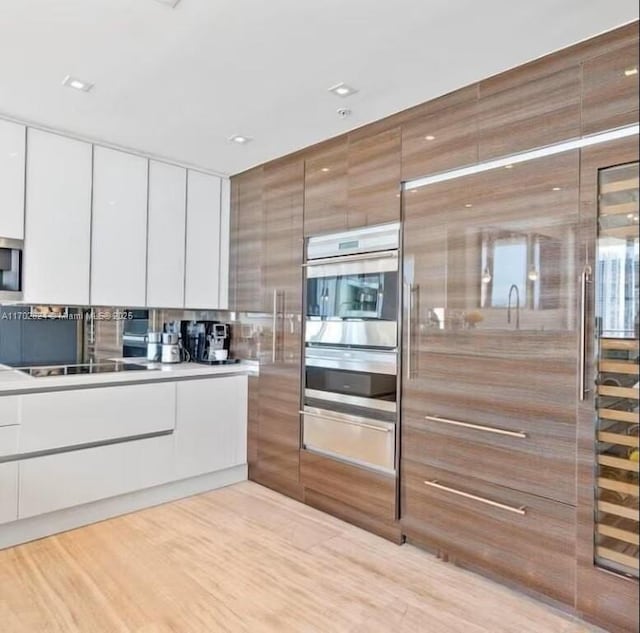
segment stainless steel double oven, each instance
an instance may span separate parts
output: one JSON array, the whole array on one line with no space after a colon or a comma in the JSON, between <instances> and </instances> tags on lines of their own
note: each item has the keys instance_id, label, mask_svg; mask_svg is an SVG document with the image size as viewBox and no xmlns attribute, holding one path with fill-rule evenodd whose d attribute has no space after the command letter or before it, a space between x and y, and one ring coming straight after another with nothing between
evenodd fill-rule
<instances>
[{"instance_id":1,"label":"stainless steel double oven","mask_svg":"<svg viewBox=\"0 0 640 633\"><path fill-rule=\"evenodd\" d=\"M303 444L306 449L385 472L395 472L398 400L398 331L400 292L399 281L399 224L394 223L348 232L309 238L307 244L305 270L305 340L303 430Z\"/></svg>"}]
</instances>

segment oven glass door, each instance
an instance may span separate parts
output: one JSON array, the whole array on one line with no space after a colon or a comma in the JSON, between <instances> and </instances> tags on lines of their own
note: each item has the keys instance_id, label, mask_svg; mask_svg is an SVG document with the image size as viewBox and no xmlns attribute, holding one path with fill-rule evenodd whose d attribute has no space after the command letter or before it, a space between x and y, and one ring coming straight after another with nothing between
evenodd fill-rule
<instances>
[{"instance_id":1,"label":"oven glass door","mask_svg":"<svg viewBox=\"0 0 640 633\"><path fill-rule=\"evenodd\" d=\"M372 259L352 262L308 265L307 272L307 318L326 320L337 319L356 319L393 321L397 320L398 304L398 257L388 257L383 259Z\"/></svg>"}]
</instances>

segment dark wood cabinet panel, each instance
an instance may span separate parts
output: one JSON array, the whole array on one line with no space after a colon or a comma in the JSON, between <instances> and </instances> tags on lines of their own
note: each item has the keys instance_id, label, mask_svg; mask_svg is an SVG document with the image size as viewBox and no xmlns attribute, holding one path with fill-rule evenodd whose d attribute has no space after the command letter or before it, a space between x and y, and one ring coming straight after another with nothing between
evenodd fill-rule
<instances>
[{"instance_id":1,"label":"dark wood cabinet panel","mask_svg":"<svg viewBox=\"0 0 640 633\"><path fill-rule=\"evenodd\" d=\"M399 127L376 134L359 138L350 136L348 150L348 227L355 228L399 221L400 217L400 160L401 136Z\"/></svg>"},{"instance_id":2,"label":"dark wood cabinet panel","mask_svg":"<svg viewBox=\"0 0 640 633\"><path fill-rule=\"evenodd\" d=\"M583 64L582 127L583 134L589 134L637 122L639 118L638 93L639 89L639 61L638 40L634 44L620 49L615 49L587 61Z\"/></svg>"},{"instance_id":3,"label":"dark wood cabinet panel","mask_svg":"<svg viewBox=\"0 0 640 633\"><path fill-rule=\"evenodd\" d=\"M266 307L262 276L263 258L263 223L264 215L263 192L263 168L259 167L232 178L232 190L229 306L231 310L242 311L264 311Z\"/></svg>"},{"instance_id":4,"label":"dark wood cabinet panel","mask_svg":"<svg viewBox=\"0 0 640 633\"><path fill-rule=\"evenodd\" d=\"M305 158L304 199L304 235L309 236L328 232L346 230L348 226L348 140L345 136L324 144L316 149L309 151Z\"/></svg>"},{"instance_id":5,"label":"dark wood cabinet panel","mask_svg":"<svg viewBox=\"0 0 640 633\"><path fill-rule=\"evenodd\" d=\"M402 471L403 478L401 523L404 532L409 539L446 553L457 562L481 569L490 574L516 583L530 591L538 592L564 603L573 604L575 584L575 508L510 489L493 485L459 474L403 460Z\"/></svg>"},{"instance_id":6,"label":"dark wood cabinet panel","mask_svg":"<svg viewBox=\"0 0 640 633\"><path fill-rule=\"evenodd\" d=\"M259 382L259 413L257 429L257 464L250 474L252 479L295 498L302 499L302 489L299 482L300 416L301 309L302 305L303 200L304 172L303 160L293 158L274 162L265 167L263 181L264 218L262 251L264 300L272 317L268 326L263 327L263 346Z\"/></svg>"},{"instance_id":7,"label":"dark wood cabinet panel","mask_svg":"<svg viewBox=\"0 0 640 633\"><path fill-rule=\"evenodd\" d=\"M387 475L352 465L302 449L300 455L300 467L301 481L305 490L305 501L330 513L392 540L399 541L400 531L396 519L396 477Z\"/></svg>"},{"instance_id":8,"label":"dark wood cabinet panel","mask_svg":"<svg viewBox=\"0 0 640 633\"><path fill-rule=\"evenodd\" d=\"M478 133L477 128L478 114L477 91L470 92L467 101L410 122L402 127L402 179L406 180L475 163L478 161Z\"/></svg>"},{"instance_id":9,"label":"dark wood cabinet panel","mask_svg":"<svg viewBox=\"0 0 640 633\"><path fill-rule=\"evenodd\" d=\"M585 351L587 386L590 390L578 405L577 450L578 483L577 534L577 610L581 616L598 624L615 633L634 633L639 630L638 595L639 589L638 580L615 574L597 567L595 550L596 490L598 483L596 428L597 420L594 386L596 373L595 288L591 287L587 293L586 332L587 347ZM596 284L599 273L596 263L595 251L598 223L598 201L599 193L598 178L601 169L638 161L639 157L637 136L588 148L582 151L581 170L581 260L592 267ZM628 416L630 421L637 420L637 413Z\"/></svg>"}]
</instances>

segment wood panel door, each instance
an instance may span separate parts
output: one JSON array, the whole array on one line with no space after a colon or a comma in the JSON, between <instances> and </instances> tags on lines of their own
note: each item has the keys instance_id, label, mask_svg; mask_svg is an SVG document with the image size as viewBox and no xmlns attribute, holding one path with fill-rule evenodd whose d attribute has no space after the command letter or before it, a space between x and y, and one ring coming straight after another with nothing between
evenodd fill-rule
<instances>
[{"instance_id":1,"label":"wood panel door","mask_svg":"<svg viewBox=\"0 0 640 633\"><path fill-rule=\"evenodd\" d=\"M404 353L402 416L402 456L416 462L472 476L484 481L569 504L575 504L575 360L577 352L575 303L576 247L578 220L578 152L568 153L428 186L405 194L404 246L405 250Z\"/></svg>"},{"instance_id":2,"label":"wood panel door","mask_svg":"<svg viewBox=\"0 0 640 633\"><path fill-rule=\"evenodd\" d=\"M342 137L324 144L318 148L310 151L306 157L305 162L304 195L304 236L310 236L325 233L346 230L349 224L348 217L348 141L347 137Z\"/></svg>"},{"instance_id":3,"label":"wood panel door","mask_svg":"<svg viewBox=\"0 0 640 633\"><path fill-rule=\"evenodd\" d=\"M596 380L599 367L596 363L610 325L601 310L607 305L618 313L619 302L614 303L612 294L602 295L598 288L606 287L602 282L611 270L612 249L621 249L632 257L635 247L635 264L617 270L618 279L635 276L635 293L630 286L626 305L637 305L638 183L637 172L638 136L582 150L581 166L581 261L593 271L593 284L587 284L584 319L586 344L584 351L586 392L578 408L578 441L577 608L581 615L613 632L630 633L639 630L637 565L634 578L614 570L602 560L596 565L599 547L624 551L622 562L635 556L636 566L638 549L637 462L625 458L638 444L638 391L632 388L637 377L638 340L636 315L635 333L632 314L625 319L629 331L616 333L612 341L624 343L631 352L625 352L621 344L613 352L619 365L623 356L636 360L626 367L636 375L611 373ZM635 164L635 177L614 188L613 196L599 185L600 174L612 167L624 167ZM611 398L604 393L596 394L596 389L613 385L623 396ZM601 437L596 434L606 426L606 433L624 434L622 447L618 446L616 436ZM613 455L614 468L599 460L608 453ZM602 297L600 309L596 312L596 295ZM604 239L601 255L595 245ZM598 228L599 210L603 221ZM596 315L600 326L596 333ZM606 534L601 531L602 527L609 528ZM624 196L632 200L626 203Z\"/></svg>"},{"instance_id":4,"label":"wood panel door","mask_svg":"<svg viewBox=\"0 0 640 633\"><path fill-rule=\"evenodd\" d=\"M232 178L230 261L229 310L267 312L269 307L263 285L264 208L263 197L263 167L258 167Z\"/></svg>"},{"instance_id":5,"label":"wood panel door","mask_svg":"<svg viewBox=\"0 0 640 633\"><path fill-rule=\"evenodd\" d=\"M348 151L348 228L356 228L400 221L400 197L401 135L399 127L372 135L350 135Z\"/></svg>"},{"instance_id":6,"label":"wood panel door","mask_svg":"<svg viewBox=\"0 0 640 633\"><path fill-rule=\"evenodd\" d=\"M294 158L276 162L264 167L264 225L263 280L265 292L265 301L270 302L271 322L267 333L259 380L259 402L256 467L251 469L251 478L290 496L301 498L302 490L299 484L300 411L300 380L302 309L302 282L304 167L303 160Z\"/></svg>"}]
</instances>

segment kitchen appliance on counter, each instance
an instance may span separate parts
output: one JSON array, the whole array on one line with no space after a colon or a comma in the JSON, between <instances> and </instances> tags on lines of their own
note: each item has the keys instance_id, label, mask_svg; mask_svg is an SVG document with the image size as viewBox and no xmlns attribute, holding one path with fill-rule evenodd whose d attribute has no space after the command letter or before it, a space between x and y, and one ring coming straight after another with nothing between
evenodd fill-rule
<instances>
[{"instance_id":1,"label":"kitchen appliance on counter","mask_svg":"<svg viewBox=\"0 0 640 633\"><path fill-rule=\"evenodd\" d=\"M0 301L21 301L23 297L22 288L22 270L23 242L19 240L3 238L0 237Z\"/></svg>"},{"instance_id":2,"label":"kitchen appliance on counter","mask_svg":"<svg viewBox=\"0 0 640 633\"><path fill-rule=\"evenodd\" d=\"M184 320L180 326L181 336L185 350L187 359L193 362L212 364L221 364L227 361L236 362L236 359L228 359L230 344L230 328L228 324L208 320L190 321Z\"/></svg>"},{"instance_id":3,"label":"kitchen appliance on counter","mask_svg":"<svg viewBox=\"0 0 640 633\"><path fill-rule=\"evenodd\" d=\"M146 334L147 350L146 357L149 362L160 362L162 358L162 332L155 332L151 331Z\"/></svg>"},{"instance_id":4,"label":"kitchen appliance on counter","mask_svg":"<svg viewBox=\"0 0 640 633\"><path fill-rule=\"evenodd\" d=\"M305 269L305 303L306 309L304 367L303 445L306 449L358 465L389 473L396 471L398 368L398 331L400 296L399 275L400 224L394 223L335 234L309 238L307 243Z\"/></svg>"},{"instance_id":5,"label":"kitchen appliance on counter","mask_svg":"<svg viewBox=\"0 0 640 633\"><path fill-rule=\"evenodd\" d=\"M179 336L178 332L162 332L161 359L161 363L178 363L182 361L182 356Z\"/></svg>"}]
</instances>

